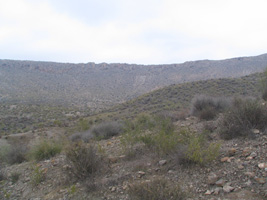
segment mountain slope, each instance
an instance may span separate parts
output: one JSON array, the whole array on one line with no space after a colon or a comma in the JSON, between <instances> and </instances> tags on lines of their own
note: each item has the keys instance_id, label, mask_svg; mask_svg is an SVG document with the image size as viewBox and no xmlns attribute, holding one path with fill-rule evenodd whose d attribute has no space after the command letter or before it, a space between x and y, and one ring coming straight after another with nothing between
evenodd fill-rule
<instances>
[{"instance_id":1,"label":"mountain slope","mask_svg":"<svg viewBox=\"0 0 267 200\"><path fill-rule=\"evenodd\" d=\"M260 96L259 85L260 80L262 76L262 72L250 75L239 78L230 78L205 80L173 85L165 87L149 93L145 94L134 99L118 105L101 113L94 115L95 118L107 120L108 119L118 119L131 118L141 113L158 113L162 111L177 111L182 108L189 108L192 100L196 95L225 96L223 97L243 96L258 97Z\"/></svg>"},{"instance_id":2,"label":"mountain slope","mask_svg":"<svg viewBox=\"0 0 267 200\"><path fill-rule=\"evenodd\" d=\"M241 77L253 73L263 71L267 64L267 54L258 56L237 58L216 61L206 60L190 62L186 62L182 64L158 65L111 64L102 63L98 64L93 63L81 64L58 63L46 62L0 60L0 101L33 103L73 104L93 108L91 109L104 107L129 100L142 94L173 84L202 80L230 77Z\"/></svg>"}]
</instances>

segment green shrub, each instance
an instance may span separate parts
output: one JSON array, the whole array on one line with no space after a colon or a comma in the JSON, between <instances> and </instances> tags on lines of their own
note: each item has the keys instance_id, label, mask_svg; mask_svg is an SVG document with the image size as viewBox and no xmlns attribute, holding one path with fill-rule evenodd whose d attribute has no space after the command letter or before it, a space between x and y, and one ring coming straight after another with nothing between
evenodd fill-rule
<instances>
[{"instance_id":1,"label":"green shrub","mask_svg":"<svg viewBox=\"0 0 267 200\"><path fill-rule=\"evenodd\" d=\"M170 199L177 200L182 200L186 199L186 194L181 188L179 185L176 185L163 178L159 178L146 182L139 182L134 184L129 187L128 193L131 200L172 200Z\"/></svg>"},{"instance_id":2,"label":"green shrub","mask_svg":"<svg viewBox=\"0 0 267 200\"><path fill-rule=\"evenodd\" d=\"M45 180L46 176L46 171L45 169L41 169L41 166L39 165L37 165L33 167L33 171L31 175L31 184L34 186L38 186L41 182Z\"/></svg>"},{"instance_id":3,"label":"green shrub","mask_svg":"<svg viewBox=\"0 0 267 200\"><path fill-rule=\"evenodd\" d=\"M230 105L230 101L228 99L224 98L206 97L208 96L205 96L201 95L196 97L192 100L192 104L191 113L192 115L204 120L209 120L214 119L217 115L219 113L225 110Z\"/></svg>"},{"instance_id":4,"label":"green shrub","mask_svg":"<svg viewBox=\"0 0 267 200\"><path fill-rule=\"evenodd\" d=\"M173 124L170 119L163 119L156 117L152 118L148 121L153 121L155 124L153 128L149 129L143 128L143 126L136 122L130 123L126 123L128 128L125 133L121 138L121 142L126 153L126 154L133 155L137 152L137 149L141 150L140 146L149 150L159 155L176 154L179 162L182 163L194 163L198 164L203 165L210 162L216 158L219 154L220 144L213 143L209 143L207 138L204 134L199 134L186 129L175 132Z\"/></svg>"},{"instance_id":5,"label":"green shrub","mask_svg":"<svg viewBox=\"0 0 267 200\"><path fill-rule=\"evenodd\" d=\"M146 130L151 130L153 127L154 129L156 124L154 118L152 116L145 114L141 114L137 116L133 123L135 129Z\"/></svg>"},{"instance_id":6,"label":"green shrub","mask_svg":"<svg viewBox=\"0 0 267 200\"><path fill-rule=\"evenodd\" d=\"M96 153L95 147L91 144L88 147L85 143L81 142L77 142L69 145L66 149L66 158L68 162L71 166L72 174L74 174L77 178L81 179L85 179L90 176L94 174L102 168L104 164L103 158Z\"/></svg>"},{"instance_id":7,"label":"green shrub","mask_svg":"<svg viewBox=\"0 0 267 200\"><path fill-rule=\"evenodd\" d=\"M78 131L85 131L90 129L91 124L88 120L84 119L80 119L76 125L77 132Z\"/></svg>"},{"instance_id":8,"label":"green shrub","mask_svg":"<svg viewBox=\"0 0 267 200\"><path fill-rule=\"evenodd\" d=\"M43 140L37 144L31 149L29 154L30 158L32 158L38 161L51 158L51 157L55 156L55 155L60 153L62 149L62 144L61 144L58 142L50 140Z\"/></svg>"},{"instance_id":9,"label":"green shrub","mask_svg":"<svg viewBox=\"0 0 267 200\"><path fill-rule=\"evenodd\" d=\"M121 142L126 152L130 154L135 151L135 146L139 144L143 144L146 148L150 149L159 154L165 154L169 153L174 149L178 142L177 135L174 131L174 127L170 119L164 119L157 117L153 117L143 116L140 118L138 118L132 122L127 122L125 127L125 132L121 139Z\"/></svg>"},{"instance_id":10,"label":"green shrub","mask_svg":"<svg viewBox=\"0 0 267 200\"><path fill-rule=\"evenodd\" d=\"M122 123L115 121L111 121L113 122L104 122L95 126L91 129L91 132L96 138L101 139L107 139L111 137L115 136L123 132L123 127Z\"/></svg>"},{"instance_id":11,"label":"green shrub","mask_svg":"<svg viewBox=\"0 0 267 200\"><path fill-rule=\"evenodd\" d=\"M251 135L251 129L258 129L264 131L267 126L267 108L259 102L257 100L249 99L244 100L238 99L236 99L233 105L229 111L225 113L219 123L219 131L222 138L226 139L230 139L242 136L247 136Z\"/></svg>"},{"instance_id":12,"label":"green shrub","mask_svg":"<svg viewBox=\"0 0 267 200\"><path fill-rule=\"evenodd\" d=\"M178 162L178 163L183 164L197 164L204 165L209 163L217 158L219 154L219 150L221 145L218 143L209 143L207 138L204 133L199 134L185 129L179 132L180 136L180 142L175 155Z\"/></svg>"},{"instance_id":13,"label":"green shrub","mask_svg":"<svg viewBox=\"0 0 267 200\"><path fill-rule=\"evenodd\" d=\"M199 135L201 136L196 136L191 139L188 145L186 153L187 159L191 162L193 162L201 165L206 164L214 160L218 157L219 154L220 144L216 143L213 143L207 144L207 142L203 135Z\"/></svg>"}]
</instances>

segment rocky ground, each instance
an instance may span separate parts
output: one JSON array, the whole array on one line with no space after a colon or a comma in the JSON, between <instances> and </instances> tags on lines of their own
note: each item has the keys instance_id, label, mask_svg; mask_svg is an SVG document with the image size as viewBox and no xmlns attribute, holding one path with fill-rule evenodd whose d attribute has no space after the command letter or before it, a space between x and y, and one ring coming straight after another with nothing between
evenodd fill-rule
<instances>
[{"instance_id":1,"label":"rocky ground","mask_svg":"<svg viewBox=\"0 0 267 200\"><path fill-rule=\"evenodd\" d=\"M211 141L221 142L220 156L216 160L209 164L204 166L188 165L180 165L174 156L158 157L153 152L141 153L134 158L128 160L122 149L120 136L105 140L98 141L97 145L101 153L107 157L108 161L105 172L98 174L93 177L94 181L83 182L71 179L69 173L69 166L65 159L64 153L48 160L37 162L26 162L5 167L1 169L6 179L1 181L0 190L0 197L13 200L26 199L38 200L59 199L63 200L74 199L108 199L112 200L125 199L129 199L127 192L132 183L148 181L157 177L167 179L174 183L179 183L183 189L189 194L188 199L227 200L233 200L237 199L248 200L262 200L267 199L267 134L253 129L254 134L253 138L240 138L226 141L220 140L216 130L209 135ZM207 125L216 127L216 122L202 122L191 116L184 121L179 121L175 123L177 129L185 127L190 127L190 129L200 131ZM43 130L42 134L49 136L64 134L62 130L50 129L52 130ZM35 184L35 180L38 180L40 175L42 179L39 185ZM39 136L37 132L31 136L32 140Z\"/></svg>"}]
</instances>

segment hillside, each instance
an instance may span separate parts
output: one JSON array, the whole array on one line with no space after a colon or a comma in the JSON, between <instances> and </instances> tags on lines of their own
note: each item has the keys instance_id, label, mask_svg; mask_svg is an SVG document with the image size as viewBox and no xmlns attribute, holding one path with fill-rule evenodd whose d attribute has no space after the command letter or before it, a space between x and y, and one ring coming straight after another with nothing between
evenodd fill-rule
<instances>
[{"instance_id":1,"label":"hillside","mask_svg":"<svg viewBox=\"0 0 267 200\"><path fill-rule=\"evenodd\" d=\"M210 135L212 144L219 143L221 147L216 158L211 162L206 161L201 165L180 161L185 150L180 148L173 152L168 150L168 154L158 155L153 148L147 148L142 143L138 145L136 150L131 153L126 153L122 142L123 135L100 141L91 141L98 147L97 156L92 158L104 157L105 159L97 166L99 170L91 175L77 178L72 173L76 166L71 165L67 155L66 150L55 156L41 160L25 161L20 163L0 165L0 198L4 200L13 199L13 200L32 199L60 200L64 199L75 200L84 200L88 199L101 200L107 199L112 200L152 200L151 195L157 195L156 200L168 199L183 200L212 200L217 199L238 200L263 200L267 198L266 181L266 170L267 162L266 133L260 132L255 134L255 139L241 138L225 141L218 139L218 134L215 129ZM34 132L8 138L2 141L13 145L16 138L20 140L12 154L19 156L26 144L32 149L29 145L48 138L55 138L59 145L62 140L65 131L61 129L45 129ZM190 130L195 130L197 135L202 132L206 122L200 121L191 116L184 121L174 122L175 134L186 127ZM82 170L90 159L85 159L86 152L78 149L74 152L81 158L77 162ZM79 143L72 143L73 147L78 148ZM208 121L216 126L216 121ZM84 145L90 149L90 144ZM177 194L177 198L170 197ZM165 194L168 198L161 198ZM0 151L6 146L2 145ZM151 189L147 190L148 185Z\"/></svg>"},{"instance_id":2,"label":"hillside","mask_svg":"<svg viewBox=\"0 0 267 200\"><path fill-rule=\"evenodd\" d=\"M12 102L10 103L3 102L0 106L1 111L0 116L0 127L1 135L20 132L23 132L36 129L40 127L45 127L62 126L66 127L73 123L73 121L80 118L89 117L91 121L108 120L119 120L132 118L142 113L152 114L164 111L180 111L184 109L188 109L193 98L199 94L206 94L212 96L251 96L256 97L260 95L259 88L260 73L254 74L239 78L215 79L178 84L165 87L140 96L124 103L119 104L108 109L105 109L100 112L94 112L89 109L84 109L74 106L59 106L51 104L24 104Z\"/></svg>"},{"instance_id":3,"label":"hillside","mask_svg":"<svg viewBox=\"0 0 267 200\"><path fill-rule=\"evenodd\" d=\"M257 73L239 78L231 78L215 79L191 82L187 83L179 84L168 86L140 96L134 99L118 105L92 116L93 117L99 119L120 119L131 118L142 113L152 114L155 113L159 113L163 111L177 111L181 109L189 109L192 100L196 95L221 96L227 97L242 96L260 97L259 85L260 79L263 74Z\"/></svg>"},{"instance_id":4,"label":"hillside","mask_svg":"<svg viewBox=\"0 0 267 200\"><path fill-rule=\"evenodd\" d=\"M0 105L0 199L7 200L33 199L60 200L64 199L75 200L91 199L98 200L108 199L113 200L146 200L157 199L193 200L197 199L208 200L221 199L234 200L238 199L247 200L263 200L267 198L266 186L267 182L267 134L266 129L267 111L266 102L261 99L251 101L247 99L231 105L227 112L223 111L208 121L190 115L179 119L149 116L140 116L136 119L132 119L141 113L152 114L159 113L163 111L177 111L190 108L193 97L200 94L205 95L230 97L235 96L260 97L259 84L263 74L259 72L238 78L226 78L203 80L171 85L155 90L123 103L94 114L87 109L72 107L57 106L46 99L39 104L19 103L15 101L3 101ZM224 137L221 131L228 129L229 138ZM230 115L230 123L222 123ZM108 120L120 120L109 124ZM233 123L235 126L226 126Z\"/></svg>"},{"instance_id":5,"label":"hillside","mask_svg":"<svg viewBox=\"0 0 267 200\"><path fill-rule=\"evenodd\" d=\"M267 54L253 57L245 57L214 61L210 60L206 60L187 62L180 64L158 65L113 64L108 64L104 63L98 64L93 63L79 64L25 61L0 60L0 102L6 102L18 103L43 104L63 104L90 107L92 110L99 109L129 100L133 98L151 91L173 84L202 80L232 77L239 77L263 71L267 64Z\"/></svg>"}]
</instances>

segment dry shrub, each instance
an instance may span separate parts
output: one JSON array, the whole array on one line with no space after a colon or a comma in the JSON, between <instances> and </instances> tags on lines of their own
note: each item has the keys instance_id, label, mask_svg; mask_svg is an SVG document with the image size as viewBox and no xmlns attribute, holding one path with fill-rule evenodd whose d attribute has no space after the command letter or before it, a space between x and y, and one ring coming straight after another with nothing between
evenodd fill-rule
<instances>
[{"instance_id":1,"label":"dry shrub","mask_svg":"<svg viewBox=\"0 0 267 200\"><path fill-rule=\"evenodd\" d=\"M217 97L209 97L201 95L200 96L196 96L192 101L192 105L191 112L192 115L204 120L209 120L214 119L217 115L218 113L222 112L227 108L230 106L230 100L222 97L221 98Z\"/></svg>"},{"instance_id":2,"label":"dry shrub","mask_svg":"<svg viewBox=\"0 0 267 200\"><path fill-rule=\"evenodd\" d=\"M217 122L211 121L207 121L203 123L203 131L207 131L211 133L215 131L217 127Z\"/></svg>"},{"instance_id":3,"label":"dry shrub","mask_svg":"<svg viewBox=\"0 0 267 200\"><path fill-rule=\"evenodd\" d=\"M189 111L185 109L182 109L178 111L163 111L158 114L158 116L162 118L163 119L171 119L172 122L175 122L181 120L185 120L189 115Z\"/></svg>"},{"instance_id":4,"label":"dry shrub","mask_svg":"<svg viewBox=\"0 0 267 200\"><path fill-rule=\"evenodd\" d=\"M28 152L28 148L27 145L17 142L13 144L12 145L7 151L5 155L5 159L7 163L12 165L17 163L21 163L27 160L26 156Z\"/></svg>"},{"instance_id":5,"label":"dry shrub","mask_svg":"<svg viewBox=\"0 0 267 200\"><path fill-rule=\"evenodd\" d=\"M71 171L74 176L79 179L85 179L89 177L104 168L105 163L103 157L97 154L96 150L93 144L86 145L85 143L81 142L77 142L69 145L66 149L66 158L68 162L71 166Z\"/></svg>"},{"instance_id":6,"label":"dry shrub","mask_svg":"<svg viewBox=\"0 0 267 200\"><path fill-rule=\"evenodd\" d=\"M179 185L176 185L163 178L158 178L153 180L145 182L139 182L134 184L129 187L128 193L131 200L167 200L165 199L172 200L182 200L186 199L186 194L181 188Z\"/></svg>"},{"instance_id":7,"label":"dry shrub","mask_svg":"<svg viewBox=\"0 0 267 200\"><path fill-rule=\"evenodd\" d=\"M82 141L87 143L94 137L92 133L90 132L92 131L85 131L87 132L83 132L75 133L68 138L73 142Z\"/></svg>"},{"instance_id":8,"label":"dry shrub","mask_svg":"<svg viewBox=\"0 0 267 200\"><path fill-rule=\"evenodd\" d=\"M115 121L110 121L112 122L104 122L95 126L91 129L91 132L96 138L101 139L107 139L111 137L115 136L123 132L123 124L119 122Z\"/></svg>"},{"instance_id":9,"label":"dry shrub","mask_svg":"<svg viewBox=\"0 0 267 200\"><path fill-rule=\"evenodd\" d=\"M230 139L242 136L250 136L252 132L251 133L251 129L258 129L262 131L266 130L267 124L266 125L267 117L267 108L255 99L247 99L243 100L239 99L236 99L232 107L229 111L225 113L219 123L219 131L222 138L226 139Z\"/></svg>"}]
</instances>

